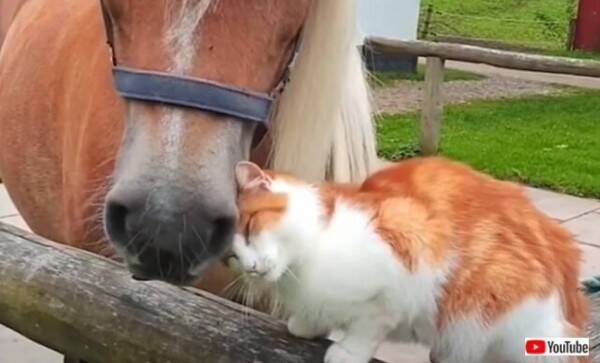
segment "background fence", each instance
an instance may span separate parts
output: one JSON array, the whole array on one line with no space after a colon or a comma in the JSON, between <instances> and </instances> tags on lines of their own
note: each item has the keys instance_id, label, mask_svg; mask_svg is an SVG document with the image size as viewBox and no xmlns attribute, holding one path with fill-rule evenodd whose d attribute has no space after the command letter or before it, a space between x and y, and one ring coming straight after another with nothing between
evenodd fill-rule
<instances>
[{"instance_id":1,"label":"background fence","mask_svg":"<svg viewBox=\"0 0 600 363\"><path fill-rule=\"evenodd\" d=\"M419 28L420 39L431 40L449 41L508 49L524 49L528 48L552 51L570 50L577 0L465 0L461 1L449 0L423 0L420 17Z\"/></svg>"}]
</instances>

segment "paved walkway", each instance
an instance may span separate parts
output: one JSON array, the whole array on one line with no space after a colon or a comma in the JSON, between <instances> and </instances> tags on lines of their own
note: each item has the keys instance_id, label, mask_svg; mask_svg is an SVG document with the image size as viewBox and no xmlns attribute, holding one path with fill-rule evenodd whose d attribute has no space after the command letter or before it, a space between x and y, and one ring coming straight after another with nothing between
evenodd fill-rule
<instances>
[{"instance_id":1,"label":"paved walkway","mask_svg":"<svg viewBox=\"0 0 600 363\"><path fill-rule=\"evenodd\" d=\"M553 95L565 93L564 86L541 82L534 82L520 79L486 74L484 79L476 80L457 80L442 83L442 101L444 105L459 104L479 100L492 100ZM419 111L422 109L425 95L424 88L424 82L406 81L399 81L384 87L378 87L374 89L375 110L379 113L396 114Z\"/></svg>"},{"instance_id":2,"label":"paved walkway","mask_svg":"<svg viewBox=\"0 0 600 363\"><path fill-rule=\"evenodd\" d=\"M581 278L585 279L600 274L600 201L596 200L579 198L538 189L528 188L529 194L536 205L547 214L560 222L573 233L584 253L583 269ZM46 348L36 344L7 329L0 327L0 361L10 363L62 363L62 356ZM380 349L379 357L390 363L401 363L405 362L418 363L429 363L427 350L420 346L399 344L386 344ZM20 216L7 194L4 186L0 184L0 221L28 229L27 225Z\"/></svg>"}]
</instances>

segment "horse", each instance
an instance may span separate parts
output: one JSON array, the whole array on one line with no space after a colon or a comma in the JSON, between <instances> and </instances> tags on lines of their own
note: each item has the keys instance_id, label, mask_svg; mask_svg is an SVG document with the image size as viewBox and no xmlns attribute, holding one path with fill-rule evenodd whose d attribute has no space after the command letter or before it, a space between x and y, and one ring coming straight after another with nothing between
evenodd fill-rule
<instances>
[{"instance_id":1,"label":"horse","mask_svg":"<svg viewBox=\"0 0 600 363\"><path fill-rule=\"evenodd\" d=\"M0 46L1 46L8 30L9 26L23 3L28 0L2 0L0 3Z\"/></svg>"},{"instance_id":2,"label":"horse","mask_svg":"<svg viewBox=\"0 0 600 363\"><path fill-rule=\"evenodd\" d=\"M135 277L187 284L200 280L200 288L219 294L231 279L219 261L227 252L233 237L237 216L234 166L238 161L251 159L266 167L293 173L308 180L361 181L378 166L369 90L357 40L357 0L153 0L67 0L59 1L29 0L23 4L12 22L0 51L0 169L9 195L33 232L54 241L125 261ZM199 78L240 90L269 94L281 84L266 127L212 111L120 97L116 91L113 64L115 56L124 67L176 76ZM105 45L110 36L112 49Z\"/></svg>"}]
</instances>

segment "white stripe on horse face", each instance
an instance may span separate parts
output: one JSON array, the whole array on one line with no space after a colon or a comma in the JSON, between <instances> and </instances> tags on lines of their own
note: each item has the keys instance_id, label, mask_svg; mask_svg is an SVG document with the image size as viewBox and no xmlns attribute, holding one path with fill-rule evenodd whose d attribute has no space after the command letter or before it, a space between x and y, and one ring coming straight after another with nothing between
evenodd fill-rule
<instances>
[{"instance_id":1,"label":"white stripe on horse face","mask_svg":"<svg viewBox=\"0 0 600 363\"><path fill-rule=\"evenodd\" d=\"M192 67L196 55L195 32L202 18L215 0L186 0L182 6L179 14L175 17L166 35L165 42L172 54L172 61L169 73L176 75L184 75L188 74ZM165 146L165 155L167 164L171 169L176 169L179 163L183 146L186 126L184 116L184 112L180 109L171 107L165 108L164 115L161 121L162 127L163 143Z\"/></svg>"},{"instance_id":2,"label":"white stripe on horse face","mask_svg":"<svg viewBox=\"0 0 600 363\"><path fill-rule=\"evenodd\" d=\"M183 148L185 127L183 115L184 115L183 111L175 108L170 108L165 111L165 115L161 121L163 128L162 134L163 136L164 154L168 167L172 170L176 169L179 164L180 156L180 151Z\"/></svg>"}]
</instances>

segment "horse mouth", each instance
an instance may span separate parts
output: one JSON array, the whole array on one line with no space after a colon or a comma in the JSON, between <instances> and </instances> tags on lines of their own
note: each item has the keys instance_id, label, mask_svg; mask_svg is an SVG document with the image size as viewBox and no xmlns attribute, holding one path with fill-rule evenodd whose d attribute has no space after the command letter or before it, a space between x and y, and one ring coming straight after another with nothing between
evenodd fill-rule
<instances>
[{"instance_id":1,"label":"horse mouth","mask_svg":"<svg viewBox=\"0 0 600 363\"><path fill-rule=\"evenodd\" d=\"M176 255L169 252L160 250L149 246L146 251L133 257L126 258L128 268L131 273L131 277L137 281L150 281L155 280L162 281L181 286L191 285L197 281L199 276L193 273L200 266L204 264L201 261L183 256Z\"/></svg>"},{"instance_id":2,"label":"horse mouth","mask_svg":"<svg viewBox=\"0 0 600 363\"><path fill-rule=\"evenodd\" d=\"M180 286L187 286L192 285L196 281L197 277L190 274L184 271L177 271L174 269L171 271L157 271L153 268L149 268L143 265L129 265L129 270L131 273L131 278L136 281L140 282L155 281L161 281Z\"/></svg>"}]
</instances>

